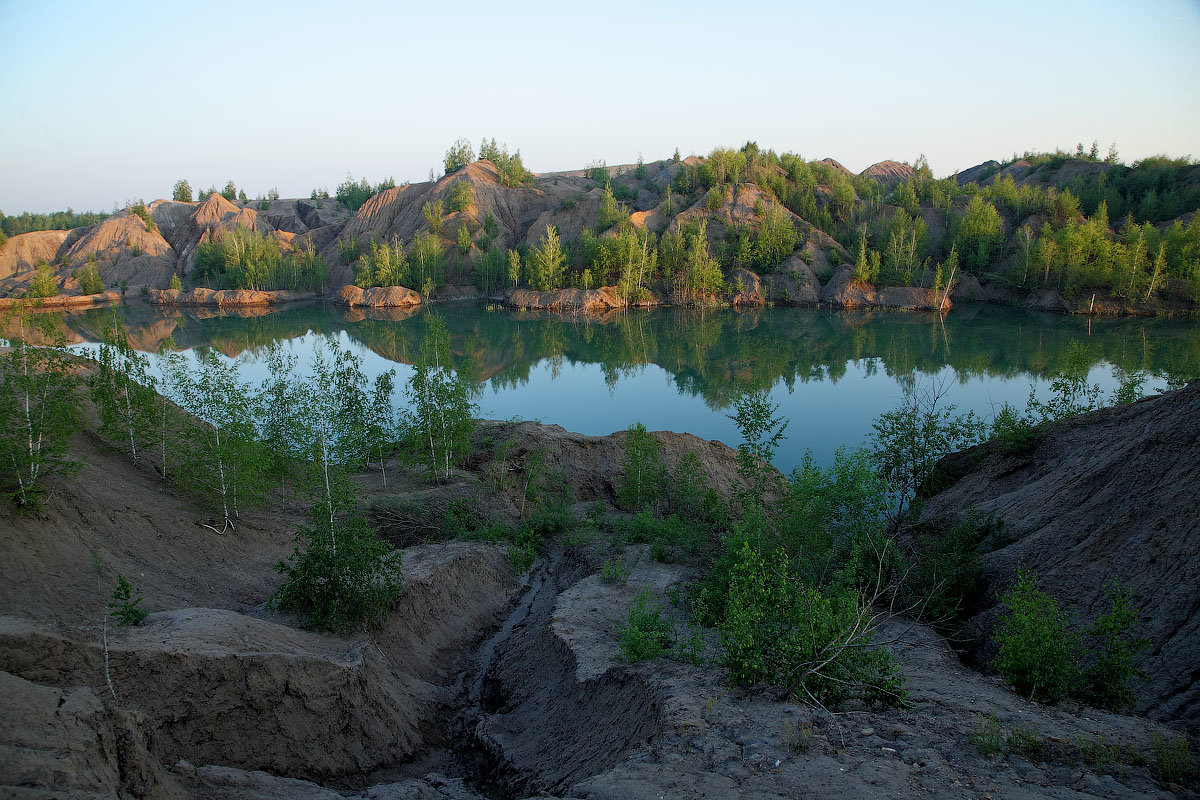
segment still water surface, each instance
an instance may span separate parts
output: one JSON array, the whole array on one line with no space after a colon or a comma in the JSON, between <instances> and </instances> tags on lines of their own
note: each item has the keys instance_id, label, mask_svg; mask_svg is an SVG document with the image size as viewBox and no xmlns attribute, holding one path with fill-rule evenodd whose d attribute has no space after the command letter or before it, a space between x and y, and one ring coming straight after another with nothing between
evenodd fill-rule
<instances>
[{"instance_id":1,"label":"still water surface","mask_svg":"<svg viewBox=\"0 0 1200 800\"><path fill-rule=\"evenodd\" d=\"M725 414L741 389L766 389L790 423L775 465L788 472L810 448L819 462L828 464L839 447L865 444L875 417L900 403L906 390L938 384L945 388L948 401L988 417L1006 401L1023 407L1032 388L1045 399L1050 379L1063 368L1071 341L1083 344L1091 362L1090 378L1109 396L1117 384L1117 370L1145 370L1151 374L1147 389L1162 388L1166 375L1200 376L1200 326L1186 320L1074 318L989 306L960 306L947 316L898 312L844 312L821 309L767 308L752 311L673 309L628 312L601 319L514 313L463 301L435 307L448 323L455 357L470 360L481 383L480 408L485 417L535 419L587 434L607 434L641 420L649 429L683 431L737 445L737 430ZM267 375L262 362L267 347L279 341L305 365L316 341L332 336L361 356L368 377L395 367L398 386L403 386L427 324L425 313L374 316L307 303L256 316L216 315L208 311L158 312L136 305L125 311L132 344L152 352L170 335L186 351L209 346L242 363L242 377L256 386ZM93 350L108 311L63 315L62 324L78 350Z\"/></svg>"}]
</instances>

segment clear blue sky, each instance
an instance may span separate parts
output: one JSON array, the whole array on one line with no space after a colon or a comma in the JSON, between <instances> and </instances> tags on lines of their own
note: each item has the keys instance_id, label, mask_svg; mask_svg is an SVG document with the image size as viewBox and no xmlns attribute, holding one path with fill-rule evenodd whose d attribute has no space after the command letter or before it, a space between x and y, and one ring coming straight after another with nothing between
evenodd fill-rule
<instances>
[{"instance_id":1,"label":"clear blue sky","mask_svg":"<svg viewBox=\"0 0 1200 800\"><path fill-rule=\"evenodd\" d=\"M755 139L761 146L839 160L856 171L884 158L911 161L923 151L938 176L1019 151L1115 142L1126 161L1154 153L1200 154L1200 0L1146 0L1142 2L768 2L442 3L72 2L0 0L0 209L7 213L65 208L106 210L129 199L167 197L176 178L186 177L194 188L233 180L252 196L277 186L283 196L307 196L314 185L335 189L348 172L370 179L423 180L455 137L494 137L519 150L535 172L579 168L601 157L611 164L668 157L677 146L684 155Z\"/></svg>"}]
</instances>

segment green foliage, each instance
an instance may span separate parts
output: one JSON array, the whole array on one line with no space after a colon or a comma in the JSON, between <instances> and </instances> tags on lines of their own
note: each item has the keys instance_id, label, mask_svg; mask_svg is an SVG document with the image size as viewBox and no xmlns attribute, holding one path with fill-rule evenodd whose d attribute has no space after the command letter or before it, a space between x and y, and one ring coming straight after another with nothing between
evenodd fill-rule
<instances>
[{"instance_id":1,"label":"green foliage","mask_svg":"<svg viewBox=\"0 0 1200 800\"><path fill-rule=\"evenodd\" d=\"M955 405L942 405L943 389L935 385L923 388L916 387L906 393L903 403L897 408L883 414L873 423L872 450L876 460L878 473L887 482L897 498L897 515L902 513L921 485L929 479L937 462L945 455L975 443L984 435L986 427L971 411L964 415L957 414Z\"/></svg>"},{"instance_id":2,"label":"green foliage","mask_svg":"<svg viewBox=\"0 0 1200 800\"><path fill-rule=\"evenodd\" d=\"M1145 678L1145 674L1133 665L1138 653L1150 645L1149 640L1134 638L1132 631L1137 621L1137 613L1132 604L1132 592L1115 580L1104 588L1111 604L1109 611L1099 615L1087 633L1088 638L1097 643L1100 649L1091 655L1095 662L1084 671L1084 694L1094 706L1116 711L1123 711L1131 706L1135 701L1134 682Z\"/></svg>"},{"instance_id":3,"label":"green foliage","mask_svg":"<svg viewBox=\"0 0 1200 800\"><path fill-rule=\"evenodd\" d=\"M335 196L337 202L352 212L356 212L374 195L387 189L394 188L395 184L394 179L386 178L377 185L373 186L364 178L356 182L349 172L346 178L337 188ZM313 193L313 199L328 197L328 192L318 192L314 188Z\"/></svg>"},{"instance_id":4,"label":"green foliage","mask_svg":"<svg viewBox=\"0 0 1200 800\"><path fill-rule=\"evenodd\" d=\"M1005 403L995 415L992 426L991 435L1003 453L1014 455L1019 455L1031 451L1037 440L1036 422L1009 403Z\"/></svg>"},{"instance_id":5,"label":"green foliage","mask_svg":"<svg viewBox=\"0 0 1200 800\"><path fill-rule=\"evenodd\" d=\"M394 237L390 243L380 243L372 239L369 244L369 250L358 258L355 273L355 285L365 289L375 286L405 286L419 291L420 285L414 279L403 244L398 237Z\"/></svg>"},{"instance_id":6,"label":"green foliage","mask_svg":"<svg viewBox=\"0 0 1200 800\"><path fill-rule=\"evenodd\" d=\"M670 621L662 616L661 610L648 588L642 588L635 596L629 610L626 622L616 628L620 639L621 656L624 661L632 663L659 658L670 648L673 631L673 627Z\"/></svg>"},{"instance_id":7,"label":"green foliage","mask_svg":"<svg viewBox=\"0 0 1200 800\"><path fill-rule=\"evenodd\" d=\"M473 245L469 229L465 223L459 226L457 234L457 243L460 254L465 255L469 253Z\"/></svg>"},{"instance_id":8,"label":"green foliage","mask_svg":"<svg viewBox=\"0 0 1200 800\"><path fill-rule=\"evenodd\" d=\"M147 231L151 232L156 231L157 227L155 222L145 204L140 202L129 207L128 211L142 221Z\"/></svg>"},{"instance_id":9,"label":"green foliage","mask_svg":"<svg viewBox=\"0 0 1200 800\"><path fill-rule=\"evenodd\" d=\"M66 476L78 471L80 464L67 457L69 438L79 429L79 405L76 392L79 382L73 372L70 357L62 345L51 347L31 347L25 342L24 331L27 321L21 318L18 334L10 337L10 349L0 353L0 470L0 492L23 509L33 509L44 495L46 480L56 476Z\"/></svg>"},{"instance_id":10,"label":"green foliage","mask_svg":"<svg viewBox=\"0 0 1200 800\"><path fill-rule=\"evenodd\" d=\"M1051 380L1051 399L1044 403L1038 400L1031 390L1027 408L1028 415L1037 417L1042 422L1056 422L1094 410L1099 407L1101 390L1098 384L1088 385L1088 375L1091 358L1085 346L1073 339L1067 350L1064 369Z\"/></svg>"},{"instance_id":11,"label":"green foliage","mask_svg":"<svg viewBox=\"0 0 1200 800\"><path fill-rule=\"evenodd\" d=\"M360 624L378 625L402 593L400 553L378 538L375 531L357 511L347 509L339 502L339 518L330 522L325 502L319 502L311 509L312 526L300 526L296 537L297 544L288 562L278 562L275 567L286 579L268 601L268 607L296 612L305 615L307 626L315 629L346 633Z\"/></svg>"},{"instance_id":12,"label":"green foliage","mask_svg":"<svg viewBox=\"0 0 1200 800\"><path fill-rule=\"evenodd\" d=\"M979 542L982 537L981 526L975 519L969 519L942 532L923 531L914 536L918 556L906 590L911 597L916 616L943 631L953 631L956 622L965 614L967 605L979 592L983 579L982 558L979 549Z\"/></svg>"},{"instance_id":13,"label":"green foliage","mask_svg":"<svg viewBox=\"0 0 1200 800\"><path fill-rule=\"evenodd\" d=\"M100 433L111 442L121 442L121 448L127 450L133 463L138 463L139 454L153 427L153 419L157 396L154 379L149 375L149 358L129 346L123 318L115 310L104 327L103 338L97 357L98 370L86 381L100 421Z\"/></svg>"},{"instance_id":14,"label":"green foliage","mask_svg":"<svg viewBox=\"0 0 1200 800\"><path fill-rule=\"evenodd\" d=\"M314 250L299 248L283 253L277 240L256 230L237 228L198 245L195 266L197 282L211 285L217 288L233 288L268 291L273 290L300 290L319 291L324 288L328 273L324 258Z\"/></svg>"},{"instance_id":15,"label":"green foliage","mask_svg":"<svg viewBox=\"0 0 1200 800\"><path fill-rule=\"evenodd\" d=\"M1151 734L1150 741L1152 753L1151 765L1155 775L1160 781L1170 784L1181 784L1195 777L1198 773L1196 762L1190 750L1190 744L1185 733L1177 737L1165 736L1156 731Z\"/></svg>"},{"instance_id":16,"label":"green foliage","mask_svg":"<svg viewBox=\"0 0 1200 800\"><path fill-rule=\"evenodd\" d=\"M452 213L463 211L471 207L474 202L474 188L470 181L465 179L461 179L453 182L450 186L447 193L447 210Z\"/></svg>"},{"instance_id":17,"label":"green foliage","mask_svg":"<svg viewBox=\"0 0 1200 800\"><path fill-rule=\"evenodd\" d=\"M1079 639L1070 629L1070 618L1059 609L1054 599L1038 588L1033 574L1021 567L1015 585L1001 597L1002 613L995 635L998 651L992 663L1000 673L1005 682L1022 694L1045 703L1055 703L1078 690L1081 677L1079 664L1080 646Z\"/></svg>"},{"instance_id":18,"label":"green foliage","mask_svg":"<svg viewBox=\"0 0 1200 800\"><path fill-rule=\"evenodd\" d=\"M110 215L104 212L85 212L77 213L70 209L58 212L33 214L26 212L16 216L7 216L0 213L0 232L8 238L30 232L45 230L66 230L98 224Z\"/></svg>"},{"instance_id":19,"label":"green foliage","mask_svg":"<svg viewBox=\"0 0 1200 800\"><path fill-rule=\"evenodd\" d=\"M444 174L449 174L464 167L475 159L474 151L472 145L465 138L458 138L446 152L444 156Z\"/></svg>"},{"instance_id":20,"label":"green foliage","mask_svg":"<svg viewBox=\"0 0 1200 800\"><path fill-rule=\"evenodd\" d=\"M1041 761L1044 749L1040 733L1035 725L1031 723L1027 725L1004 726L992 715L985 719L980 718L975 728L968 736L969 742L983 755L1006 755L1015 753L1031 761Z\"/></svg>"},{"instance_id":21,"label":"green foliage","mask_svg":"<svg viewBox=\"0 0 1200 800\"><path fill-rule=\"evenodd\" d=\"M59 288L58 281L53 268L46 264L39 264L25 295L30 299L54 297L59 295Z\"/></svg>"},{"instance_id":22,"label":"green foliage","mask_svg":"<svg viewBox=\"0 0 1200 800\"><path fill-rule=\"evenodd\" d=\"M530 283L532 288L542 291L556 290L563 287L566 262L566 256L563 251L555 225L547 225L542 239L530 252Z\"/></svg>"},{"instance_id":23,"label":"green foliage","mask_svg":"<svg viewBox=\"0 0 1200 800\"><path fill-rule=\"evenodd\" d=\"M110 616L115 617L119 626L134 626L141 622L149 613L139 605L143 602L141 597L134 597L134 586L122 575L118 575L116 585L111 594L108 606Z\"/></svg>"},{"instance_id":24,"label":"green foliage","mask_svg":"<svg viewBox=\"0 0 1200 800\"><path fill-rule=\"evenodd\" d=\"M493 137L490 141L486 140L481 141L479 153L480 159L486 159L495 164L499 172L501 185L511 188L525 185L532 181L533 176L523 165L519 149L510 156L506 145L497 146L496 141Z\"/></svg>"},{"instance_id":25,"label":"green foliage","mask_svg":"<svg viewBox=\"0 0 1200 800\"><path fill-rule=\"evenodd\" d=\"M780 407L770 401L768 392L764 391L742 392L734 402L735 413L729 416L737 425L741 439L738 448L738 469L751 497L760 502L770 485L778 479L778 473L770 464L776 449L783 440L788 421L776 415Z\"/></svg>"},{"instance_id":26,"label":"green foliage","mask_svg":"<svg viewBox=\"0 0 1200 800\"><path fill-rule=\"evenodd\" d=\"M601 580L606 583L615 584L625 584L632 570L631 566L619 557L614 559L606 560L601 568Z\"/></svg>"},{"instance_id":27,"label":"green foliage","mask_svg":"<svg viewBox=\"0 0 1200 800\"><path fill-rule=\"evenodd\" d=\"M237 198L237 189L233 181L230 179L220 193L225 199L231 202L235 201Z\"/></svg>"},{"instance_id":28,"label":"green foliage","mask_svg":"<svg viewBox=\"0 0 1200 800\"><path fill-rule=\"evenodd\" d=\"M755 264L761 271L768 272L774 271L781 261L793 252L799 239L799 235L787 212L777 203L771 203L766 209L761 220L754 245L755 257Z\"/></svg>"},{"instance_id":29,"label":"green foliage","mask_svg":"<svg viewBox=\"0 0 1200 800\"><path fill-rule=\"evenodd\" d=\"M617 201L611 185L606 185L599 206L597 220L597 232L603 232L629 219L629 209Z\"/></svg>"},{"instance_id":30,"label":"green foliage","mask_svg":"<svg viewBox=\"0 0 1200 800\"><path fill-rule=\"evenodd\" d=\"M474 264L474 272L475 282L479 289L487 295L499 291L505 286L507 278L507 258L505 252L493 244L481 255L476 257Z\"/></svg>"},{"instance_id":31,"label":"green foliage","mask_svg":"<svg viewBox=\"0 0 1200 800\"><path fill-rule=\"evenodd\" d=\"M174 402L191 416L181 419L180 437L190 442L175 477L177 485L198 497L205 506L221 510L223 518L222 532L234 527L240 508L260 502L267 488L262 481L264 462L262 450L256 441L249 386L241 380L235 363L224 360L215 350L198 351L194 369L188 369L183 359L170 359L165 364L165 386Z\"/></svg>"},{"instance_id":32,"label":"green foliage","mask_svg":"<svg viewBox=\"0 0 1200 800\"><path fill-rule=\"evenodd\" d=\"M406 388L409 406L405 419L407 437L419 454L419 459L425 466L430 478L449 479L450 473L470 452L470 438L476 424L473 417L478 408L475 399L477 390L464 369L455 373L450 351L449 335L444 319L432 313L428 319L428 329L414 364L414 371Z\"/></svg>"},{"instance_id":33,"label":"green foliage","mask_svg":"<svg viewBox=\"0 0 1200 800\"><path fill-rule=\"evenodd\" d=\"M622 507L634 511L656 507L663 492L666 474L661 458L662 443L649 432L640 421L626 430L623 445L622 470L617 489L617 498Z\"/></svg>"},{"instance_id":34,"label":"green foliage","mask_svg":"<svg viewBox=\"0 0 1200 800\"><path fill-rule=\"evenodd\" d=\"M714 184L706 193L703 206L705 210L712 211L717 211L725 201L725 193L723 187Z\"/></svg>"},{"instance_id":35,"label":"green foliage","mask_svg":"<svg viewBox=\"0 0 1200 800\"><path fill-rule=\"evenodd\" d=\"M732 571L724 619L718 626L719 639L726 652L721 660L735 683L746 685L761 680L784 687L788 694L825 703L836 703L853 698L892 705L905 701L894 659L886 650L868 648L869 635L857 636L850 633L860 631L863 613L858 595L852 588L831 586L821 589L793 578L787 556L781 550L769 561L744 543Z\"/></svg>"},{"instance_id":36,"label":"green foliage","mask_svg":"<svg viewBox=\"0 0 1200 800\"><path fill-rule=\"evenodd\" d=\"M442 201L440 199L435 201L426 201L422 207L422 214L428 225L430 230L436 236L441 236L444 223L444 214Z\"/></svg>"},{"instance_id":37,"label":"green foliage","mask_svg":"<svg viewBox=\"0 0 1200 800\"><path fill-rule=\"evenodd\" d=\"M182 290L182 282L180 277L178 273L173 272L170 283L169 288L176 291Z\"/></svg>"},{"instance_id":38,"label":"green foliage","mask_svg":"<svg viewBox=\"0 0 1200 800\"><path fill-rule=\"evenodd\" d=\"M85 266L80 269L76 277L79 283L81 295L92 295L104 292L104 284L97 267L93 262L89 261Z\"/></svg>"}]
</instances>

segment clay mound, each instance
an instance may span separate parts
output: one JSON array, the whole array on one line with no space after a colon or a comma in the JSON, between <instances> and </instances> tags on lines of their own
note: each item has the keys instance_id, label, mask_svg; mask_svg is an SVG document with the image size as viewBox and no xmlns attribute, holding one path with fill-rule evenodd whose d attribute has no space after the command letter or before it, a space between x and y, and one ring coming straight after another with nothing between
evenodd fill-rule
<instances>
[{"instance_id":1,"label":"clay mound","mask_svg":"<svg viewBox=\"0 0 1200 800\"><path fill-rule=\"evenodd\" d=\"M998 170L1000 166L999 162L991 159L980 164L958 172L956 176L959 185L962 186L972 182L979 182L980 176L993 173Z\"/></svg>"},{"instance_id":2,"label":"clay mound","mask_svg":"<svg viewBox=\"0 0 1200 800\"><path fill-rule=\"evenodd\" d=\"M148 208L161 234L165 237L169 237L172 231L187 219L193 212L197 205L196 203L159 199L149 204Z\"/></svg>"},{"instance_id":3,"label":"clay mound","mask_svg":"<svg viewBox=\"0 0 1200 800\"><path fill-rule=\"evenodd\" d=\"M297 234L304 234L324 227L343 224L350 218L351 214L334 200L321 200L319 205L316 199L282 199L269 201L267 209L258 211L259 216L272 226L276 231Z\"/></svg>"},{"instance_id":4,"label":"clay mound","mask_svg":"<svg viewBox=\"0 0 1200 800\"><path fill-rule=\"evenodd\" d=\"M197 205L189 216L175 226L169 235L169 241L178 256L180 273L189 273L195 259L196 248L202 241L206 241L223 231L233 230L239 227L270 233L275 230L251 208L241 208L215 192Z\"/></svg>"},{"instance_id":5,"label":"clay mound","mask_svg":"<svg viewBox=\"0 0 1200 800\"><path fill-rule=\"evenodd\" d=\"M422 301L420 294L406 287L400 286L362 288L352 285L346 285L333 298L334 303L352 308L357 307L382 308L410 308L420 305Z\"/></svg>"},{"instance_id":6,"label":"clay mound","mask_svg":"<svg viewBox=\"0 0 1200 800\"><path fill-rule=\"evenodd\" d=\"M890 190L903 181L912 179L916 173L908 164L891 160L886 160L872 165L859 175L874 180Z\"/></svg>"},{"instance_id":7,"label":"clay mound","mask_svg":"<svg viewBox=\"0 0 1200 800\"><path fill-rule=\"evenodd\" d=\"M382 241L397 237L408 243L419 230L428 230L429 225L421 211L425 203L440 200L447 206L450 189L455 182L466 181L471 184L474 196L472 205L463 211L451 213L446 207L443 234L449 239L464 222L474 234L490 212L497 227L496 245L510 248L521 241L543 212L557 207L577 190L571 182L538 181L534 187L508 188L500 185L498 169L490 161L482 160L467 165L461 169L432 183L417 184L384 192L369 201L346 226L341 240L354 237L362 241L367 233Z\"/></svg>"},{"instance_id":8,"label":"clay mound","mask_svg":"<svg viewBox=\"0 0 1200 800\"><path fill-rule=\"evenodd\" d=\"M1033 172L1034 168L1030 161L1024 159L1020 159L1004 167L1004 168L991 177L983 181L983 185L989 185L1002 177L1007 176L1013 178L1017 182L1021 182Z\"/></svg>"},{"instance_id":9,"label":"clay mound","mask_svg":"<svg viewBox=\"0 0 1200 800\"><path fill-rule=\"evenodd\" d=\"M1181 721L1193 730L1200 730L1200 615L1195 588L1200 583L1200 428L1200 382L1129 405L1101 410L1045 431L1029 454L1007 455L991 447L976 448L945 458L939 469L953 484L925 502L921 521L941 529L963 520L971 512L1004 520L1003 529L983 541L986 599L970 625L985 636L995 623L997 598L1013 581L1019 564L1035 569L1040 586L1076 613L1077 624L1085 628L1108 607L1101 587L1115 578L1132 590L1140 614L1137 631L1152 643L1138 665L1151 676L1138 690L1136 710L1158 719ZM986 647L978 654L981 663L991 657Z\"/></svg>"},{"instance_id":10,"label":"clay mound","mask_svg":"<svg viewBox=\"0 0 1200 800\"><path fill-rule=\"evenodd\" d=\"M603 196L603 188L593 188L585 194L575 195L554 208L547 209L528 225L519 243L524 246L537 246L544 237L547 226L554 225L561 241L576 240L586 227L596 232L600 203Z\"/></svg>"},{"instance_id":11,"label":"clay mound","mask_svg":"<svg viewBox=\"0 0 1200 800\"><path fill-rule=\"evenodd\" d=\"M40 262L53 263L58 260L59 249L67 239L70 232L59 230L50 230L25 233L11 237L0 250L0 282L16 274L33 270Z\"/></svg>"},{"instance_id":12,"label":"clay mound","mask_svg":"<svg viewBox=\"0 0 1200 800\"><path fill-rule=\"evenodd\" d=\"M828 156L827 158L821 159L818 163L826 164L841 172L848 177L852 177L855 175L849 169L836 160Z\"/></svg>"}]
</instances>

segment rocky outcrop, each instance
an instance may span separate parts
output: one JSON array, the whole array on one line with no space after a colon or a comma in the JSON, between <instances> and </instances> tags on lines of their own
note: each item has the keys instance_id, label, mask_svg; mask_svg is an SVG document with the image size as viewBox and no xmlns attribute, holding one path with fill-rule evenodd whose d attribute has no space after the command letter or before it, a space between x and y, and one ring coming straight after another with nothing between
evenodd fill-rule
<instances>
[{"instance_id":1,"label":"rocky outcrop","mask_svg":"<svg viewBox=\"0 0 1200 800\"><path fill-rule=\"evenodd\" d=\"M957 181L960 187L972 182L978 182L982 179L993 174L999 170L1000 166L999 162L993 160L989 160L975 166L959 171L956 175Z\"/></svg>"},{"instance_id":2,"label":"rocky outcrop","mask_svg":"<svg viewBox=\"0 0 1200 800\"><path fill-rule=\"evenodd\" d=\"M750 270L740 269L732 270L727 279L727 283L732 289L731 304L737 307L777 304L800 306L814 306L820 302L820 285L806 261L796 254L792 254L775 271L765 275L760 275Z\"/></svg>"},{"instance_id":3,"label":"rocky outcrop","mask_svg":"<svg viewBox=\"0 0 1200 800\"><path fill-rule=\"evenodd\" d=\"M314 298L314 293L297 291L216 290L200 287L189 290L161 289L150 289L146 301L155 305L178 306L208 306L231 307L266 306Z\"/></svg>"},{"instance_id":4,"label":"rocky outcrop","mask_svg":"<svg viewBox=\"0 0 1200 800\"><path fill-rule=\"evenodd\" d=\"M1081 627L1107 609L1103 587L1115 578L1132 590L1139 613L1138 633L1153 643L1139 664L1150 676L1138 691L1137 709L1159 719L1177 720L1200 731L1200 602L1194 589L1200 582L1200 383L1126 406L1105 409L1042 431L1031 451L1013 456L986 445L948 457L940 465L941 480L954 482L924 503L921 522L943 529L972 515L1004 521L1003 527L983 542L987 592L985 602L970 624L985 640L995 621L997 596L1013 582L1019 564L1035 570L1040 586L1074 611ZM986 662L989 651L985 645L979 657Z\"/></svg>"},{"instance_id":5,"label":"rocky outcrop","mask_svg":"<svg viewBox=\"0 0 1200 800\"><path fill-rule=\"evenodd\" d=\"M355 285L346 285L333 296L333 303L351 308L359 307L372 308L394 308L405 309L419 306L422 302L422 296L409 288L400 286L380 287L372 287L365 290Z\"/></svg>"},{"instance_id":6,"label":"rocky outcrop","mask_svg":"<svg viewBox=\"0 0 1200 800\"><path fill-rule=\"evenodd\" d=\"M918 287L887 287L879 288L854 280L852 268L844 267L837 272L822 291L821 302L832 307L849 309L862 308L888 308L902 310L949 310L951 302L944 292Z\"/></svg>"}]
</instances>

